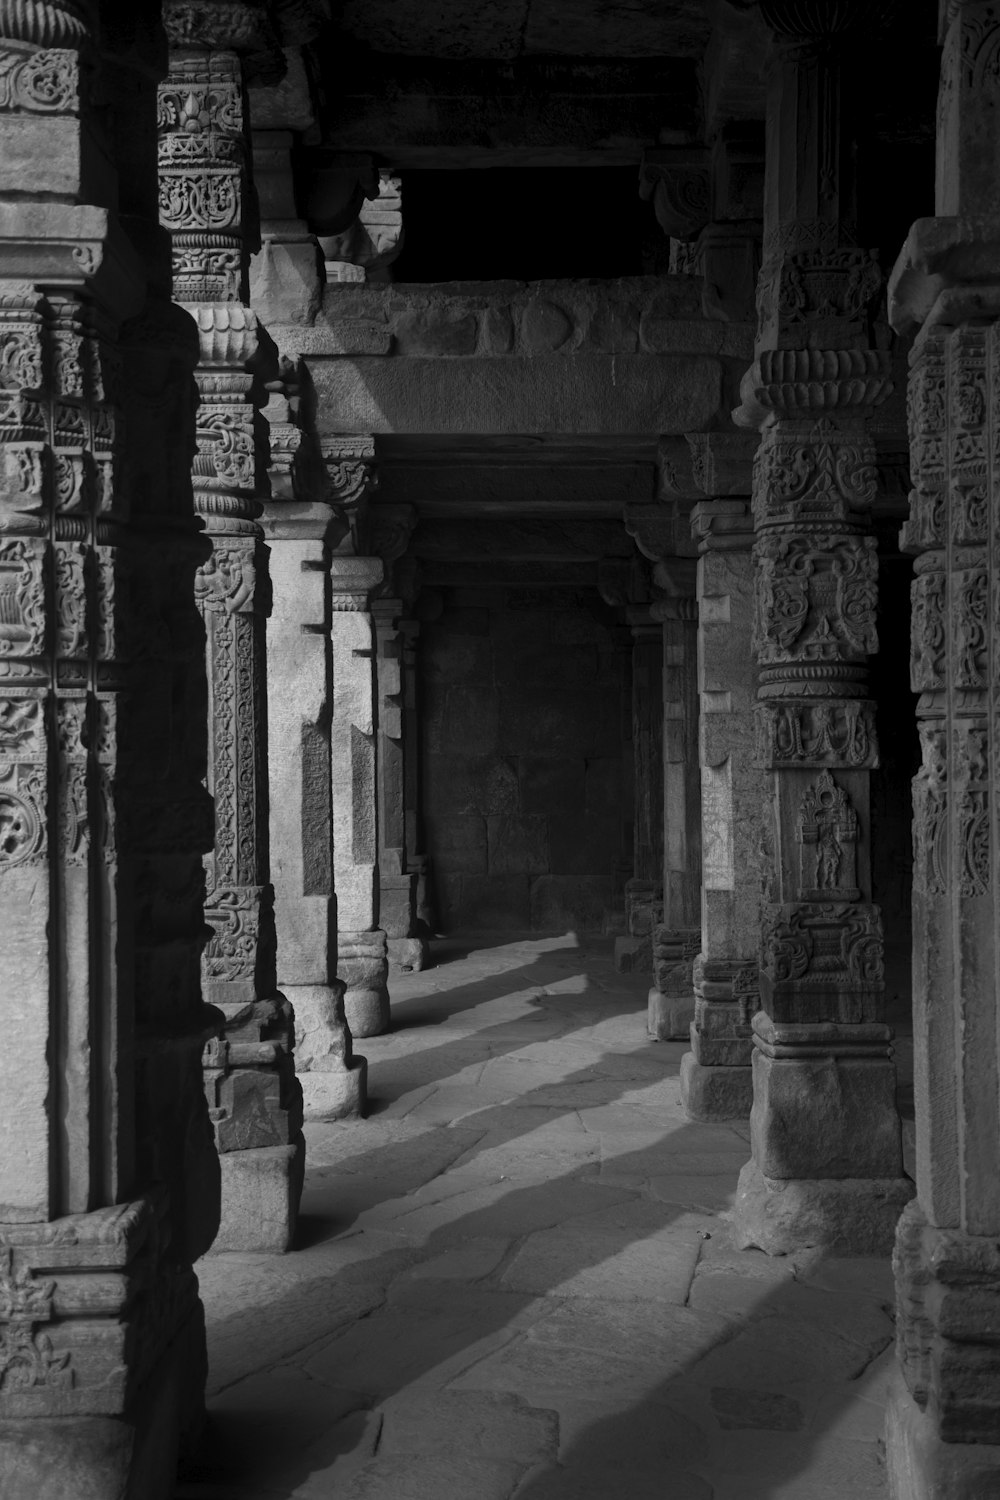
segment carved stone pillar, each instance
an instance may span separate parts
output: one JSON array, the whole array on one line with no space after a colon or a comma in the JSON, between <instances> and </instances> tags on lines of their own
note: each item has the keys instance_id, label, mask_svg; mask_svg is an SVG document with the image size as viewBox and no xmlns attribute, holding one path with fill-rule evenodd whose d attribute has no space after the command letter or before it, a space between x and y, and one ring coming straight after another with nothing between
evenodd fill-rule
<instances>
[{"instance_id":1,"label":"carved stone pillar","mask_svg":"<svg viewBox=\"0 0 1000 1500\"><path fill-rule=\"evenodd\" d=\"M694 1014L693 965L700 948L701 833L697 670L698 608L694 593L694 567L689 560L674 559L660 563L654 571L654 580L670 592L651 606L651 614L663 623L663 798L664 820L663 917L653 934L654 984L649 993L648 1030L654 1039L686 1039Z\"/></svg>"},{"instance_id":2,"label":"carved stone pillar","mask_svg":"<svg viewBox=\"0 0 1000 1500\"><path fill-rule=\"evenodd\" d=\"M243 215L247 157L243 112L244 81L239 51L262 46L263 12L252 7L237 14L229 4L176 4L166 7L165 20L171 47L169 76L159 89L160 218L172 237L174 296L194 317L199 337L197 451L193 469L195 504L211 544L211 555L199 571L195 595L205 623L210 723L208 781L216 812L215 848L206 861L208 884L205 914L213 933L202 960L205 995L227 1017L225 1039L206 1053L205 1073L223 1174L223 1219L217 1249L287 1250L294 1228L304 1164L301 1092L294 1073L292 1008L276 990L274 926L268 852L266 702L262 573L264 568L251 390L261 337L255 315L241 302L245 270Z\"/></svg>"},{"instance_id":3,"label":"carved stone pillar","mask_svg":"<svg viewBox=\"0 0 1000 1500\"><path fill-rule=\"evenodd\" d=\"M332 813L334 840L334 875L338 920L338 971L345 984L345 1013L353 1037L376 1036L387 1029L390 1019L386 933L379 924L376 641L370 602L385 573L381 558L361 554L368 542L367 494L374 482L372 438L346 436L323 438L322 445L333 500L345 510L351 528L330 559L333 670L332 769Z\"/></svg>"},{"instance_id":4,"label":"carved stone pillar","mask_svg":"<svg viewBox=\"0 0 1000 1500\"><path fill-rule=\"evenodd\" d=\"M633 644L631 658L633 781L633 876L625 885L627 936L615 940L615 966L622 972L642 970L648 973L652 966L652 937L654 928L662 922L663 837L663 626L651 618L647 606L630 606L627 611Z\"/></svg>"},{"instance_id":5,"label":"carved stone pillar","mask_svg":"<svg viewBox=\"0 0 1000 1500\"><path fill-rule=\"evenodd\" d=\"M746 1119L752 1100L750 1020L758 1006L758 950L760 929L760 876L757 846L760 810L769 793L766 775L754 768L753 745L756 676L751 645L754 588L752 559L753 522L747 502L720 498L696 506L692 518L701 553L698 566L700 737L702 843L701 946L694 973L695 1015L691 1030L691 1050L681 1061L681 1090L685 1109L694 1120Z\"/></svg>"},{"instance_id":6,"label":"carved stone pillar","mask_svg":"<svg viewBox=\"0 0 1000 1500\"><path fill-rule=\"evenodd\" d=\"M389 960L402 971L422 970L427 956L427 942L419 933L417 910L418 873L412 866L410 837L415 837L416 781L407 771L407 756L413 754L415 736L406 718L416 714L413 641L419 624L405 618L409 607L402 597L387 597L403 587L416 566L412 559L403 560L416 520L415 508L405 505L374 506L369 518L369 542L372 552L382 558L385 574L380 597L373 601L372 611L377 643L376 670L378 697L377 726L378 847L380 923L387 935ZM408 811L407 796L413 798L412 812Z\"/></svg>"},{"instance_id":7,"label":"carved stone pillar","mask_svg":"<svg viewBox=\"0 0 1000 1500\"><path fill-rule=\"evenodd\" d=\"M758 754L772 786L764 823L767 871L761 952L760 1010L754 1018L752 1159L741 1175L735 1212L737 1240L775 1253L820 1244L848 1252L881 1253L912 1187L903 1174L890 1031L884 1020L884 972L881 915L871 898L868 782L877 755L866 662L876 648L877 559L869 515L876 488L873 447L866 435L866 414L890 392L889 357L869 347L869 316L882 283L875 255L856 244L852 143L844 71L870 13L863 0L831 7L808 0L768 0L762 10L778 38L769 91L765 255L758 297L758 358L745 379L738 423L762 432L754 473L755 652L759 671Z\"/></svg>"},{"instance_id":8,"label":"carved stone pillar","mask_svg":"<svg viewBox=\"0 0 1000 1500\"><path fill-rule=\"evenodd\" d=\"M662 918L652 927L653 985L649 993L648 1028L653 1040L686 1040L693 1015L692 969L699 947L698 909L701 872L701 846L698 775L697 618L694 559L690 531L673 502L627 505L624 523L643 557L651 561L655 599L648 607L648 619L660 623L662 690L654 696L662 707L661 751L662 791L652 802L662 808L662 861L656 873L663 901ZM656 845L656 834L648 834L648 842Z\"/></svg>"},{"instance_id":9,"label":"carved stone pillar","mask_svg":"<svg viewBox=\"0 0 1000 1500\"><path fill-rule=\"evenodd\" d=\"M155 129L154 58L97 54L80 4L26 1L0 6L0 207L0 897L5 989L0 1075L0 1488L7 1500L129 1493L168 1500L179 1439L198 1424L206 1346L193 1259L207 1250L218 1223L219 1173L202 1087L200 1053L222 1019L201 1002L198 969L203 940L201 856L211 841L211 809L202 785L205 691L192 582L201 555L186 470L192 441L189 390L197 349L191 322L147 293L167 268L133 249L113 209L122 135ZM102 71L111 61L122 92L111 101ZM91 111L95 95L108 102L98 119Z\"/></svg>"},{"instance_id":10,"label":"carved stone pillar","mask_svg":"<svg viewBox=\"0 0 1000 1500\"><path fill-rule=\"evenodd\" d=\"M274 596L268 635L268 654L271 864L274 883L279 985L295 1011L297 1068L307 1119L335 1119L363 1115L366 1103L366 1061L354 1055L345 1016L343 983L337 977L337 937L332 810L332 734L333 664L329 575L331 549L343 535L343 522L322 496L326 487L318 452L293 420L288 397L275 391L264 413L270 424L271 498L264 508L264 528L270 547L270 573Z\"/></svg>"},{"instance_id":11,"label":"carved stone pillar","mask_svg":"<svg viewBox=\"0 0 1000 1500\"><path fill-rule=\"evenodd\" d=\"M916 332L910 373L911 513L900 540L917 561L912 597L912 680L924 761L913 783L914 843L913 944L917 1196L900 1219L895 1254L899 1372L889 1408L887 1454L892 1496L901 1500L965 1500L1000 1492L1000 1227L997 955L1000 882L997 853L998 641L1000 562L1000 200L997 193L999 16L995 4L953 3L942 7L943 62L938 125L938 218L918 220L897 264L890 289L890 316L900 332Z\"/></svg>"}]
</instances>

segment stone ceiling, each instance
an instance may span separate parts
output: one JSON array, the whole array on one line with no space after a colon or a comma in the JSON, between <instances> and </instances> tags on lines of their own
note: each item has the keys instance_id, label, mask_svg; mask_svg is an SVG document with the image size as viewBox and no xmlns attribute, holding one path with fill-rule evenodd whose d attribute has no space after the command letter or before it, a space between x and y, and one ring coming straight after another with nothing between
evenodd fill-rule
<instances>
[{"instance_id":1,"label":"stone ceiling","mask_svg":"<svg viewBox=\"0 0 1000 1500\"><path fill-rule=\"evenodd\" d=\"M710 33L717 0L432 0L345 0L339 23L339 33L377 52L451 58L506 60L540 56L643 58L656 56L701 57Z\"/></svg>"}]
</instances>

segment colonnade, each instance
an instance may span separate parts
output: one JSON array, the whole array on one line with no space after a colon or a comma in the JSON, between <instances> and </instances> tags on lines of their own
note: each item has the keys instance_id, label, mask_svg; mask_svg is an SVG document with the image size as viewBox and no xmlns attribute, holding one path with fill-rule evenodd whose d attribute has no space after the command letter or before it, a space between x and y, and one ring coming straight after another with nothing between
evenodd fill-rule
<instances>
[{"instance_id":1,"label":"colonnade","mask_svg":"<svg viewBox=\"0 0 1000 1500\"><path fill-rule=\"evenodd\" d=\"M363 1114L367 1072L352 1043L390 1024L389 963L422 964L416 591L406 552L416 517L405 507L377 507L373 434L315 432L307 369L281 362L267 332L268 311L304 325L319 293L317 248L283 187L298 117L280 83L322 7L168 0L160 28L68 0L0 0L0 426L0 902L7 960L7 1021L0 1059L0 1128L19 1147L0 1156L0 1461L13 1497L62 1495L60 1473L82 1475L80 1494L166 1497L177 1444L199 1427L204 1340L193 1261L210 1247L284 1251L291 1242L303 1172L302 1120ZM912 673L923 762L914 785L914 996L918 1175L903 1174L879 909L872 892L870 787L879 752L868 662L877 650L878 560L871 519L880 477L872 424L894 385L883 268L860 240L850 62L866 6L765 0L773 40L755 354L731 425L688 435L692 480L683 497L628 511L623 520L652 569L653 600L631 606L636 865L625 893L633 948L651 965L650 1033L691 1041L681 1066L684 1106L696 1121L750 1117L751 1149L734 1212L738 1242L778 1254L805 1246L896 1257L901 1357L888 1434L897 1499L984 1495L1000 1478L1000 1396L994 1313L1000 1295L994 797L998 248L994 177L1000 17L985 0L944 3L937 217L916 224L888 285L892 327L910 340L911 513L902 546L915 560ZM719 204L704 254L731 242Z\"/></svg>"}]
</instances>

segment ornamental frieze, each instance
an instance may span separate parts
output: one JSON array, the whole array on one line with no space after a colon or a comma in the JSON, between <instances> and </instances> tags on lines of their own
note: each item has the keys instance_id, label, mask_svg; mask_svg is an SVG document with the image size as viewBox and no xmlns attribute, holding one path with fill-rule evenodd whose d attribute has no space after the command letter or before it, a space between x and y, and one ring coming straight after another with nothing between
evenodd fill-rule
<instances>
[{"instance_id":1,"label":"ornamental frieze","mask_svg":"<svg viewBox=\"0 0 1000 1500\"><path fill-rule=\"evenodd\" d=\"M796 765L806 768L841 765L853 769L872 769L879 764L874 703L856 700L841 702L768 702L758 704L755 710L756 748L755 758L758 765L774 768L785 765Z\"/></svg>"}]
</instances>

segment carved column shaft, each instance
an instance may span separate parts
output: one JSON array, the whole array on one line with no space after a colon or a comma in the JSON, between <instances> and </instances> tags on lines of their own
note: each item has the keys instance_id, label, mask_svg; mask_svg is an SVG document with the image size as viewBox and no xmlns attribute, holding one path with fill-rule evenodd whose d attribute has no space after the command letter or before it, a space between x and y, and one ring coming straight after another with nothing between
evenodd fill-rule
<instances>
[{"instance_id":1,"label":"carved column shaft","mask_svg":"<svg viewBox=\"0 0 1000 1500\"><path fill-rule=\"evenodd\" d=\"M717 499L697 505L692 515L693 532L701 544L698 569L700 736L702 835L701 949L694 972L695 1015L691 1030L692 1051L681 1061L682 1098L690 1117L709 1121L747 1117L751 1103L751 1018L758 1008L761 877L759 866L759 814L770 793L769 778L754 765L754 718L756 675L752 649L754 582L752 556L753 522L748 503L738 499Z\"/></svg>"},{"instance_id":2,"label":"carved column shaft","mask_svg":"<svg viewBox=\"0 0 1000 1500\"><path fill-rule=\"evenodd\" d=\"M657 1038L686 1039L693 1015L693 965L700 946L701 831L698 750L697 614L692 563L674 563L675 570L683 566L685 587L692 590L655 602L650 612L663 623L663 808L664 823L663 924L653 929L654 986L649 995L649 1030Z\"/></svg>"},{"instance_id":3,"label":"carved column shaft","mask_svg":"<svg viewBox=\"0 0 1000 1500\"><path fill-rule=\"evenodd\" d=\"M0 1078L0 1475L9 1500L36 1500L69 1482L80 1494L113 1494L137 1483L155 1411L155 1460L147 1465L149 1500L167 1500L174 1480L162 1458L199 1416L205 1339L192 1260L208 1248L218 1222L218 1172L201 1085L200 1054L219 1017L202 1005L197 971L203 939L201 856L211 843L211 811L202 786L204 707L192 582L199 553L186 468L191 445L190 381L197 350L191 323L149 297L146 270L111 207L116 195L116 130L152 131L155 99L140 64L115 58L126 93L96 118L90 106L105 60L90 46L88 6L27 0L0 10L0 554L0 912L5 944L5 1023Z\"/></svg>"},{"instance_id":4,"label":"carved column shaft","mask_svg":"<svg viewBox=\"0 0 1000 1500\"><path fill-rule=\"evenodd\" d=\"M739 423L762 431L754 472L755 653L758 667L758 756L773 788L764 826L766 876L760 975L761 1010L754 1019L752 1159L741 1176L736 1211L738 1238L773 1252L820 1243L869 1254L885 1248L910 1189L903 1170L889 1030L885 1024L881 914L872 902L869 844L869 771L877 763L872 706L867 697L867 659L876 649L877 557L869 518L876 485L873 447L866 433L866 413L890 392L888 356L868 347L870 310L882 284L875 254L856 245L852 134L844 76L854 27L866 19L862 5L824 6L792 0L769 0L764 12L778 36L768 102L764 262L758 295L758 359L744 381Z\"/></svg>"},{"instance_id":5,"label":"carved column shaft","mask_svg":"<svg viewBox=\"0 0 1000 1500\"><path fill-rule=\"evenodd\" d=\"M632 849L632 874L625 886L627 936L615 940L615 961L619 971L651 970L653 929L662 921L662 891L664 848L663 813L663 628L644 605L633 605L626 608L632 640L631 661L631 729L633 826Z\"/></svg>"},{"instance_id":6,"label":"carved column shaft","mask_svg":"<svg viewBox=\"0 0 1000 1500\"><path fill-rule=\"evenodd\" d=\"M271 862L274 882L279 984L295 1011L297 1068L307 1118L330 1120L364 1114L366 1098L366 1062L354 1055L344 1011L344 986L337 976L337 929L332 808L333 662L331 635L330 550L344 531L339 516L322 498L325 485L318 448L292 417L299 398L275 390L265 412L270 428L271 497L264 511L274 598L268 641Z\"/></svg>"},{"instance_id":7,"label":"carved column shaft","mask_svg":"<svg viewBox=\"0 0 1000 1500\"><path fill-rule=\"evenodd\" d=\"M918 220L897 263L890 291L890 314L899 331L916 331L910 374L911 511L900 540L917 561L912 594L911 685L915 693L923 763L913 782L913 944L917 1197L900 1219L896 1246L898 1384L890 1402L887 1450L893 1493L961 1500L1000 1490L1000 1344L994 1310L1000 1303L1000 1190L995 1166L1000 1145L999 1019L996 979L998 914L997 821L1000 553L1000 207L997 194L999 16L995 5L954 1L941 7L943 53L938 132L938 218Z\"/></svg>"},{"instance_id":8,"label":"carved column shaft","mask_svg":"<svg viewBox=\"0 0 1000 1500\"><path fill-rule=\"evenodd\" d=\"M359 1037L381 1034L389 1024L387 938L380 924L378 782L378 691L375 629L371 607L373 595L385 579L383 559L365 554L370 544L368 493L375 482L373 467L374 444L370 436L346 436L321 439L332 501L344 509L350 531L330 558L332 613L331 636L333 659L332 793L335 887L337 894L339 974L345 985L345 1010L352 1035Z\"/></svg>"},{"instance_id":9,"label":"carved column shaft","mask_svg":"<svg viewBox=\"0 0 1000 1500\"><path fill-rule=\"evenodd\" d=\"M302 1174L301 1097L292 1059L293 1029L290 1005L276 991L274 929L268 853L264 618L259 579L264 570L255 442L254 365L260 353L260 331L254 314L242 304L246 266L244 219L248 174L243 69L237 48L253 46L263 12L207 4L193 17L189 7L174 3L164 16L172 46L169 77L159 90L160 218L172 237L174 295L195 318L200 338L198 448L193 469L195 503L213 550L198 574L196 596L205 622L210 702L208 784L216 810L215 848L207 861L206 917L213 932L202 963L206 995L227 1017L226 1039L206 1054L206 1079L223 1166L225 1195L220 1249L286 1249L290 1245ZM270 1151L268 1158L243 1156L246 1150Z\"/></svg>"}]
</instances>

